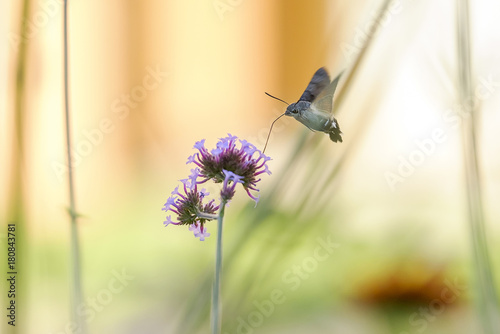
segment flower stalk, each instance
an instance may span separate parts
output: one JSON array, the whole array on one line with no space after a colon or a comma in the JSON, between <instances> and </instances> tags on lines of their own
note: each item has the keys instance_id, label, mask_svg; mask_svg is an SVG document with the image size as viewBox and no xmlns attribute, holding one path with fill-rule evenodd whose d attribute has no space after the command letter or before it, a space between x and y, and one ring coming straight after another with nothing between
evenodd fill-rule
<instances>
[{"instance_id":1,"label":"flower stalk","mask_svg":"<svg viewBox=\"0 0 500 334\"><path fill-rule=\"evenodd\" d=\"M472 245L475 262L475 270L477 294L477 302L483 333L500 333L500 307L489 253L485 218L483 206L480 172L480 162L477 130L479 109L475 104L470 105L468 101L474 101L474 89L472 75L472 61L470 31L469 0L457 0L456 5L457 50L459 70L459 79L458 92L461 99L461 105L465 106L468 116L463 119L462 131L464 154L465 171L469 220L469 226L471 233Z\"/></svg>"},{"instance_id":2,"label":"flower stalk","mask_svg":"<svg viewBox=\"0 0 500 334\"><path fill-rule=\"evenodd\" d=\"M215 271L213 287L212 294L212 302L211 325L211 334L220 334L221 312L220 294L222 263L222 244L223 226L223 222L225 211L226 201L222 200L217 221L217 234L215 267Z\"/></svg>"},{"instance_id":3,"label":"flower stalk","mask_svg":"<svg viewBox=\"0 0 500 334\"><path fill-rule=\"evenodd\" d=\"M64 96L66 139L68 166L68 173L69 195L70 204L69 211L70 218L71 240L72 278L72 317L78 328L81 333L86 333L86 323L78 311L78 309L82 303L81 275L80 254L79 239L77 221L77 214L75 200L75 196L73 172L71 153L71 134L69 90L68 49L68 24L67 20L68 8L68 0L64 0L63 30L64 72Z\"/></svg>"}]
</instances>

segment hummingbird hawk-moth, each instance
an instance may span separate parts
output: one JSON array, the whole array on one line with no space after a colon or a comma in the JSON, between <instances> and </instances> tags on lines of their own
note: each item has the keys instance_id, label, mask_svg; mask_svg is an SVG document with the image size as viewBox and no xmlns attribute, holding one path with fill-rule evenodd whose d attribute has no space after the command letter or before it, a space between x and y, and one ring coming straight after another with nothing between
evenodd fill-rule
<instances>
[{"instance_id":1,"label":"hummingbird hawk-moth","mask_svg":"<svg viewBox=\"0 0 500 334\"><path fill-rule=\"evenodd\" d=\"M289 116L293 117L311 130L323 132L329 135L330 139L334 142L342 142L341 131L337 121L332 114L333 108L333 97L339 80L342 74L342 72L331 82L328 72L322 67L316 71L304 92L297 102L290 104L267 93L267 95L287 104L288 106L284 114L275 119L271 125L270 131L263 151L264 153L273 126L276 121L283 116Z\"/></svg>"}]
</instances>

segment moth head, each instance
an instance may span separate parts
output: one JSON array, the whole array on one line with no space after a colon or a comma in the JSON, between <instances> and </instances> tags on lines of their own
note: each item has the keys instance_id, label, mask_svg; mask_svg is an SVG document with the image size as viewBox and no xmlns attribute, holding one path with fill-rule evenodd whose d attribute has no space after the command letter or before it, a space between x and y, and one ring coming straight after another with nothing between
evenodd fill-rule
<instances>
[{"instance_id":1,"label":"moth head","mask_svg":"<svg viewBox=\"0 0 500 334\"><path fill-rule=\"evenodd\" d=\"M298 114L298 109L296 107L296 103L291 103L287 108L285 114L287 116L293 116Z\"/></svg>"},{"instance_id":2,"label":"moth head","mask_svg":"<svg viewBox=\"0 0 500 334\"><path fill-rule=\"evenodd\" d=\"M300 102L290 104L287 108L285 114L285 115L289 116L296 117L301 114L302 111L307 109L308 108L310 103L309 103L305 101L298 101Z\"/></svg>"}]
</instances>

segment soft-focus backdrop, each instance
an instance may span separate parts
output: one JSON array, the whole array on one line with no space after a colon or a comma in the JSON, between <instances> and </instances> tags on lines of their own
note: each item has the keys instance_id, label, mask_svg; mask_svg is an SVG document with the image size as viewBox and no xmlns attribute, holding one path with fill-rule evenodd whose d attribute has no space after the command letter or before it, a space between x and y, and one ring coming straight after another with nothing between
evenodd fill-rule
<instances>
[{"instance_id":1,"label":"soft-focus backdrop","mask_svg":"<svg viewBox=\"0 0 500 334\"><path fill-rule=\"evenodd\" d=\"M322 133L313 133L291 118L283 118L276 124L267 149L273 174L261 180L261 200L255 208L241 188L227 210L224 240L223 333L470 333L480 331L475 292L474 264L468 218L461 125L468 116L457 97L458 71L454 1L394 0L380 18L381 1L276 1L214 0L192 1L69 1L69 64L74 173L81 248L84 304L90 333L207 333L215 249L215 224L207 224L212 236L202 243L184 227L163 226L164 214L161 209L173 188L190 172L185 163L195 141L205 138L209 148L228 132L250 141L262 150L271 121L284 111L285 105L264 95L265 90L289 102L296 102L316 69L324 65L332 75L347 70L339 85L343 101L336 111L345 142L332 144ZM7 223L18 216L18 254L19 270L18 323L14 331L2 315L2 333L70 333L70 258L67 168L65 150L63 97L62 0L55 0L3 1L0 6L1 47L0 52L0 210L3 275ZM500 193L500 113L499 2L482 0L470 4L474 102L478 114L477 140L485 222L496 283L500 285L500 236L498 200ZM375 28L376 32L367 49L367 39ZM7 301L5 285L2 281L2 298ZM219 188L208 186L213 195Z\"/></svg>"}]
</instances>

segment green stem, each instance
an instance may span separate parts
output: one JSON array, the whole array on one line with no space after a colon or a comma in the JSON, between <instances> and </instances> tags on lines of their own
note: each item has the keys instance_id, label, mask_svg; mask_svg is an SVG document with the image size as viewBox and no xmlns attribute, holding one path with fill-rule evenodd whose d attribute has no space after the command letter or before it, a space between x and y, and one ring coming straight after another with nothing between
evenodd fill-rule
<instances>
[{"instance_id":1,"label":"green stem","mask_svg":"<svg viewBox=\"0 0 500 334\"><path fill-rule=\"evenodd\" d=\"M478 108L467 102L474 101L474 91L472 82L471 55L470 49L469 0L457 0L457 34L459 77L459 94L462 99L461 105L465 107L467 113L470 117L463 117L463 134L464 156L470 227L476 270L476 281L478 292L478 300L479 312L484 333L500 333L500 325L499 308L487 243L484 212L483 210L478 149L476 130Z\"/></svg>"},{"instance_id":2,"label":"green stem","mask_svg":"<svg viewBox=\"0 0 500 334\"><path fill-rule=\"evenodd\" d=\"M197 215L197 217L206 219L210 220L214 220L218 218L218 215L201 212L198 212Z\"/></svg>"},{"instance_id":3,"label":"green stem","mask_svg":"<svg viewBox=\"0 0 500 334\"><path fill-rule=\"evenodd\" d=\"M26 231L25 194L25 189L29 189L29 182L24 178L26 174L25 165L24 137L28 118L30 117L26 102L30 98L27 98L27 87L26 76L29 52L28 48L29 42L27 38L29 27L26 23L31 12L32 1L26 0L22 3L21 12L19 34L20 39L16 45L12 44L13 49L17 49L17 58L15 68L15 86L12 125L11 154L9 159L10 165L10 176L8 184L8 191L6 216L7 220L1 224L5 230L8 222L16 225L17 249L16 271L18 275L25 278L16 282L18 291L26 291L29 284L30 273L26 264L29 243ZM24 332L31 320L27 311L19 308L18 318L25 320L14 327L4 322L0 328L6 330L1 332L13 334ZM15 297L17 305L26 305L27 299L26 294L21 293ZM4 273L10 270L7 261L4 261Z\"/></svg>"},{"instance_id":4,"label":"green stem","mask_svg":"<svg viewBox=\"0 0 500 334\"><path fill-rule=\"evenodd\" d=\"M76 211L73 169L71 155L71 138L69 90L68 57L68 42L67 5L68 1L64 1L63 29L64 39L64 84L65 116L66 140L67 151L68 169L69 198L70 202L69 215L70 213L71 243L72 281L72 318L80 333L86 333L86 323L78 313L78 308L82 303L81 281L80 260L79 241L77 225L77 215Z\"/></svg>"},{"instance_id":5,"label":"green stem","mask_svg":"<svg viewBox=\"0 0 500 334\"><path fill-rule=\"evenodd\" d=\"M221 314L220 305L221 307L220 298L220 283L222 263L222 243L223 221L225 210L226 201L222 200L219 211L217 222L217 226L218 232L217 236L216 253L215 274L212 293L212 301L211 324L211 334L220 334L220 322Z\"/></svg>"}]
</instances>

